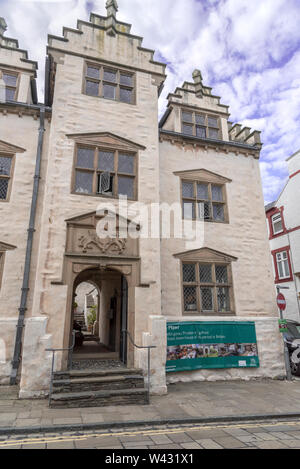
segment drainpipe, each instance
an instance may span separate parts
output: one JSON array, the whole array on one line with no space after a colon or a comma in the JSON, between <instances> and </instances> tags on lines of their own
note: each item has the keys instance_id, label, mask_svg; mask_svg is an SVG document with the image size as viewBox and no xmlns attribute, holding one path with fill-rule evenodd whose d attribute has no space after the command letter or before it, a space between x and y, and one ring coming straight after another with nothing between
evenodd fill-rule
<instances>
[{"instance_id":1,"label":"drainpipe","mask_svg":"<svg viewBox=\"0 0 300 469\"><path fill-rule=\"evenodd\" d=\"M43 106L40 109L40 125L39 129L37 151L34 181L29 225L28 232L26 252L21 298L19 312L14 351L10 381L10 385L15 385L17 380L17 376L20 363L22 344L22 339L25 314L27 310L27 302L29 287L29 281L31 262L33 240L35 229L35 223L37 203L39 186L42 150L43 145L44 131L45 133L44 122L45 110Z\"/></svg>"}]
</instances>

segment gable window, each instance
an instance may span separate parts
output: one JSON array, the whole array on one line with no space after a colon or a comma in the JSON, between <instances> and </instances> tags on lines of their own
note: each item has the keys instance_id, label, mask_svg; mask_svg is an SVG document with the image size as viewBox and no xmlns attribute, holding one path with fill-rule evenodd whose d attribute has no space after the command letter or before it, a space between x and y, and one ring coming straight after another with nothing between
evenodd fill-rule
<instances>
[{"instance_id":1,"label":"gable window","mask_svg":"<svg viewBox=\"0 0 300 469\"><path fill-rule=\"evenodd\" d=\"M181 116L182 114L182 133L186 135L202 138L221 139L220 122L219 117L202 113L194 112L183 110Z\"/></svg>"},{"instance_id":2,"label":"gable window","mask_svg":"<svg viewBox=\"0 0 300 469\"><path fill-rule=\"evenodd\" d=\"M276 258L278 277L280 280L290 278L291 274L289 265L289 261L288 252L286 251L281 251L283 252L279 252L276 254Z\"/></svg>"},{"instance_id":3,"label":"gable window","mask_svg":"<svg viewBox=\"0 0 300 469\"><path fill-rule=\"evenodd\" d=\"M137 186L136 175L136 154L124 151L114 150L98 147L88 147L80 145L76 147L75 164L74 192L78 194L95 195L117 198L122 195L132 200L136 199Z\"/></svg>"},{"instance_id":4,"label":"gable window","mask_svg":"<svg viewBox=\"0 0 300 469\"><path fill-rule=\"evenodd\" d=\"M205 315L216 314L233 314L232 279L230 264L199 262L182 262L182 269L183 291L183 307L185 314L196 313L200 313Z\"/></svg>"},{"instance_id":5,"label":"gable window","mask_svg":"<svg viewBox=\"0 0 300 469\"><path fill-rule=\"evenodd\" d=\"M85 76L84 93L91 96L101 97L105 99L113 100L129 104L134 104L135 100L135 74L131 72L102 65L91 64L87 63L85 69Z\"/></svg>"},{"instance_id":6,"label":"gable window","mask_svg":"<svg viewBox=\"0 0 300 469\"><path fill-rule=\"evenodd\" d=\"M0 153L0 201L8 201L11 183L12 172L13 160L13 156L9 156Z\"/></svg>"},{"instance_id":7,"label":"gable window","mask_svg":"<svg viewBox=\"0 0 300 469\"><path fill-rule=\"evenodd\" d=\"M272 223L273 235L279 234L279 233L283 232L283 223L281 214L276 214L272 216Z\"/></svg>"},{"instance_id":8,"label":"gable window","mask_svg":"<svg viewBox=\"0 0 300 469\"><path fill-rule=\"evenodd\" d=\"M182 180L181 189L182 187L182 196L183 218L187 219L218 222L227 222L227 217L225 191L224 185L198 181Z\"/></svg>"},{"instance_id":9,"label":"gable window","mask_svg":"<svg viewBox=\"0 0 300 469\"><path fill-rule=\"evenodd\" d=\"M13 72L0 71L0 78L2 78L4 82L5 86L5 95L6 101L14 101L16 100L17 88L18 74Z\"/></svg>"}]
</instances>

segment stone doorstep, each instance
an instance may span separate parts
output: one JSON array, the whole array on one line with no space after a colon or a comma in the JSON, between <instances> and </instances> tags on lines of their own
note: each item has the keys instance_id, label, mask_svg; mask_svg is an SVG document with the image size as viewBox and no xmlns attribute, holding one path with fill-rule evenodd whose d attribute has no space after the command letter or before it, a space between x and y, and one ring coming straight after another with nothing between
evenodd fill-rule
<instances>
[{"instance_id":1,"label":"stone doorstep","mask_svg":"<svg viewBox=\"0 0 300 469\"><path fill-rule=\"evenodd\" d=\"M147 390L144 388L135 388L133 389L107 390L97 391L87 391L79 392L61 393L53 394L51 398L50 407L55 408L64 407L68 408L77 407L100 407L104 406L127 405L133 404L134 405L140 400L139 405L146 405Z\"/></svg>"},{"instance_id":2,"label":"stone doorstep","mask_svg":"<svg viewBox=\"0 0 300 469\"><path fill-rule=\"evenodd\" d=\"M75 378L92 377L99 377L127 375L132 375L136 376L138 375L143 376L143 370L139 369L132 369L126 368L122 369L118 368L117 369L101 370L94 369L82 370L76 370L56 372L55 371L54 375L56 379L64 379L67 375L71 379Z\"/></svg>"},{"instance_id":3,"label":"stone doorstep","mask_svg":"<svg viewBox=\"0 0 300 469\"><path fill-rule=\"evenodd\" d=\"M112 376L86 377L70 379L64 379L54 380L53 383L54 387L56 384L57 386L73 384L83 384L106 383L123 381L124 383L126 380L133 379L141 380L144 378L140 375L114 375L116 376Z\"/></svg>"}]
</instances>

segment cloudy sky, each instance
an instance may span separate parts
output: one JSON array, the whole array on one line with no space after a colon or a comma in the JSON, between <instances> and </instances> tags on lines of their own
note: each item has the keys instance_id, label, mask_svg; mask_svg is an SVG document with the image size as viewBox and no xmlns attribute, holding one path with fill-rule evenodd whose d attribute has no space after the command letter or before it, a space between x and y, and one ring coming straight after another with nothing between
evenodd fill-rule
<instances>
[{"instance_id":1,"label":"cloudy sky","mask_svg":"<svg viewBox=\"0 0 300 469\"><path fill-rule=\"evenodd\" d=\"M285 159L300 148L300 4L299 0L118 0L119 8L118 19L133 24L133 33L144 37L144 47L156 49L156 59L168 63L168 78L160 103L160 114L166 107L166 95L185 80L191 80L191 74L195 68L201 69L205 84L214 88L213 92L222 97L222 103L230 105L231 121L238 122L261 131L264 144L261 161L261 168L266 203L276 199L287 177L287 170ZM4 16L8 24L7 36L19 39L20 47L28 50L31 59L39 61L39 100L44 99L42 94L45 50L47 33L61 35L63 26L76 27L77 18L87 20L91 11L101 14L105 14L105 0L48 0L0 0L0 16Z\"/></svg>"}]
</instances>

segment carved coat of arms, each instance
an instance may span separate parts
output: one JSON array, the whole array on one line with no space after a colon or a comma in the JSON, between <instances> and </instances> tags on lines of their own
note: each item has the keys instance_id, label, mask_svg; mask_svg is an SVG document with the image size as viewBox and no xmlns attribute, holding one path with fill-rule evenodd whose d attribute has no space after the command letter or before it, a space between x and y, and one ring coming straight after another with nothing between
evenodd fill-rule
<instances>
[{"instance_id":1,"label":"carved coat of arms","mask_svg":"<svg viewBox=\"0 0 300 469\"><path fill-rule=\"evenodd\" d=\"M118 254L122 254L126 247L126 239L117 238L111 239L113 238L106 238L102 239L97 236L97 233L89 230L87 234L83 235L79 238L79 242L78 246L80 247L85 254L94 247L98 248L103 254L112 253Z\"/></svg>"}]
</instances>

